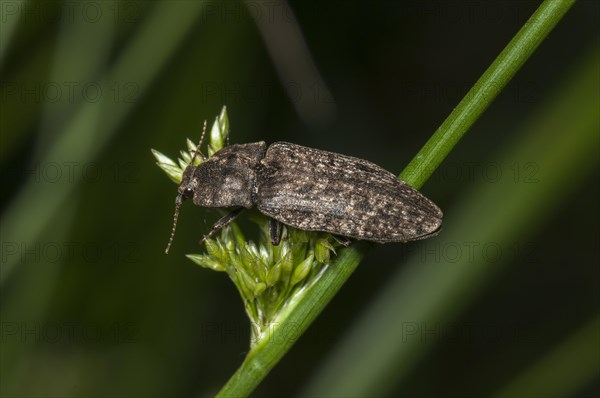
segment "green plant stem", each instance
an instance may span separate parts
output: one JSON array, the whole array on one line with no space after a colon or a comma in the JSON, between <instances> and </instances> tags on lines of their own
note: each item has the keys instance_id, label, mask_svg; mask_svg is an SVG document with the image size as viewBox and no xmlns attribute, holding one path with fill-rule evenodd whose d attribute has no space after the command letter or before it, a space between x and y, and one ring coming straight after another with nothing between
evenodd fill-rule
<instances>
[{"instance_id":1,"label":"green plant stem","mask_svg":"<svg viewBox=\"0 0 600 398\"><path fill-rule=\"evenodd\" d=\"M467 131L515 74L572 5L575 0L546 0L537 10L472 88L401 174L402 179L417 189L422 186ZM352 247L341 250L336 259L298 298L297 302L290 304L274 324L268 337L262 340L251 349L241 366L233 375L217 395L221 397L237 397L248 396L292 346L297 338L302 334L325 307L354 271L364 256L368 244L357 244Z\"/></svg>"},{"instance_id":2,"label":"green plant stem","mask_svg":"<svg viewBox=\"0 0 600 398\"><path fill-rule=\"evenodd\" d=\"M476 83L468 92L454 110L412 160L399 177L417 189L424 184L466 132L475 122L507 84L545 38L575 2L575 0L545 0Z\"/></svg>"}]
</instances>

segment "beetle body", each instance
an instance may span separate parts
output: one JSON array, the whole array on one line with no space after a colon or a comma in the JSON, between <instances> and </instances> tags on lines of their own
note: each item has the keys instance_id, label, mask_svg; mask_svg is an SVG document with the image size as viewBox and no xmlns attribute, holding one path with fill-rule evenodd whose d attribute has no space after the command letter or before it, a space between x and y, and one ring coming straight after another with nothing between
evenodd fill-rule
<instances>
[{"instance_id":1,"label":"beetle body","mask_svg":"<svg viewBox=\"0 0 600 398\"><path fill-rule=\"evenodd\" d=\"M192 199L197 206L218 208L227 207L248 208L255 207L266 216L291 227L309 231L321 231L352 238L377 242L403 242L421 239L434 235L441 229L442 212L435 204L393 174L366 160L284 142L276 142L269 146L263 141L255 143L234 145L223 148L198 166L191 165L186 168L179 188L178 205L185 199ZM239 212L221 220L213 227L213 231L231 221ZM271 235L274 245L280 241Z\"/></svg>"}]
</instances>

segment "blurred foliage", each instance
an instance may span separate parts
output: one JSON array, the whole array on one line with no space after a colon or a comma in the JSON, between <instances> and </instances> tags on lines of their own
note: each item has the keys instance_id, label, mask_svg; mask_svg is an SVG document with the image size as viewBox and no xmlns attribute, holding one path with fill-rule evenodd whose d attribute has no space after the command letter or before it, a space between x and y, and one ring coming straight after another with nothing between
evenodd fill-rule
<instances>
[{"instance_id":1,"label":"blurred foliage","mask_svg":"<svg viewBox=\"0 0 600 398\"><path fill-rule=\"evenodd\" d=\"M169 233L176 188L151 161L149 147L173 154L226 104L229 111L232 141L245 142L284 140L368 159L398 173L407 163L536 8L539 3L510 1L328 2L74 1L1 1L0 6L0 169L2 174L0 395L8 397L52 396L71 397L139 396L146 397L213 395L241 363L251 333L237 292L224 275L199 269L183 256L198 251L197 241L220 215L213 211L183 206L178 235L178 243L168 258L162 254ZM460 308L436 324L423 324L425 313L402 314L398 302L387 303L405 323L398 338L407 353L400 368L388 367L387 379L396 380L385 395L428 396L474 396L531 391L538 374L569 387L569 394L582 397L600 395L598 359L584 353L598 349L593 338L600 299L598 263L598 139L587 142L589 155L567 168L560 150L579 143L564 124L561 137L545 140L543 133L558 122L583 117L587 98L580 98L562 115L543 103L588 57L591 47L597 57L599 3L593 1L579 1L426 184L423 192L441 206L446 216L444 231L432 241L376 247L314 324L258 388L255 395L289 395L315 383L342 337L359 328L354 322L379 303L378 294L397 278L404 278L402 302L430 303L438 293L432 279L409 285L410 276L422 268L449 272L460 260L475 268L497 267L486 252L469 262L468 244L502 248L502 267L477 290L479 276L455 280L457 297L466 297ZM561 200L534 202L540 217L530 218L530 210L510 216L527 223L528 235L507 236L508 247L494 237L453 235L465 220L451 216L470 203L487 210L468 225L502 220L516 196L534 189L551 191L558 180ZM521 142L522 124L535 112L542 139ZM509 144L527 146L527 153L514 164L499 150ZM543 154L553 153L557 170L578 170L577 175L546 174ZM379 365L386 354L374 351L367 357L351 359L366 369ZM475 196L476 191L503 185L488 196ZM590 124L598 136L598 113L592 112ZM598 95L597 82L591 82L589 96ZM371 322L372 328L385 329L387 325Z\"/></svg>"}]
</instances>

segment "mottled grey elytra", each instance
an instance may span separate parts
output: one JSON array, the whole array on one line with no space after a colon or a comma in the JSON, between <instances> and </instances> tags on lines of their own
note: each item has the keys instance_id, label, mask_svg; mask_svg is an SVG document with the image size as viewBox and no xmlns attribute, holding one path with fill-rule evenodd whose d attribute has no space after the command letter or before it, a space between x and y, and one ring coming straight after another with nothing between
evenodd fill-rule
<instances>
[{"instance_id":1,"label":"mottled grey elytra","mask_svg":"<svg viewBox=\"0 0 600 398\"><path fill-rule=\"evenodd\" d=\"M176 200L175 224L180 205L184 199L191 199L195 205L213 208L235 208L232 212L216 222L204 239L236 218L243 209L255 207L263 214L271 218L271 242L279 245L282 230L280 223L305 231L321 231L345 237L382 243L389 242L405 242L427 238L438 233L442 222L442 212L435 204L393 174L366 160L284 142L276 142L269 146L262 142L227 146L197 166L192 163L185 169ZM172 241L173 231L167 251Z\"/></svg>"}]
</instances>

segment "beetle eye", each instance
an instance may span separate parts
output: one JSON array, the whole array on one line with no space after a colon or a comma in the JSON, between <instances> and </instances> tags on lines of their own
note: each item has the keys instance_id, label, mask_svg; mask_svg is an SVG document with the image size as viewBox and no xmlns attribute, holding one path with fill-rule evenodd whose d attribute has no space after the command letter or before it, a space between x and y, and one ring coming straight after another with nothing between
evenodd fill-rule
<instances>
[{"instance_id":1,"label":"beetle eye","mask_svg":"<svg viewBox=\"0 0 600 398\"><path fill-rule=\"evenodd\" d=\"M193 198L193 190L190 188L186 188L183 193L183 198L185 199L189 199Z\"/></svg>"}]
</instances>

